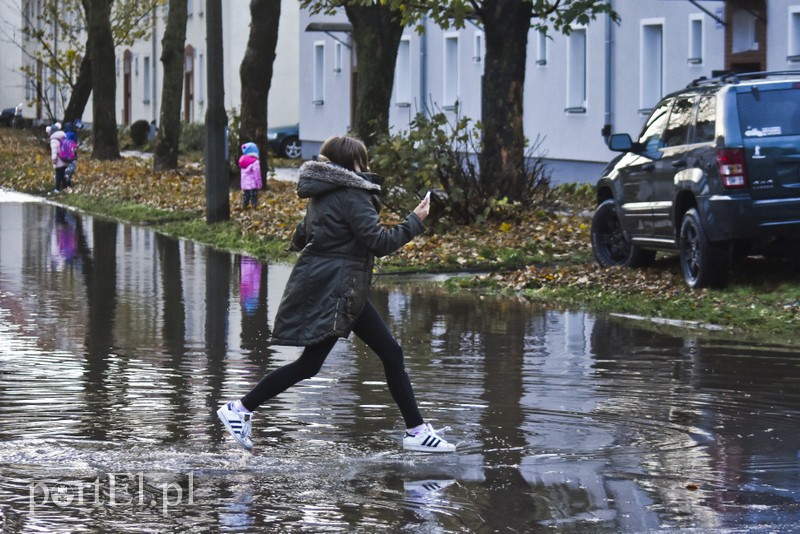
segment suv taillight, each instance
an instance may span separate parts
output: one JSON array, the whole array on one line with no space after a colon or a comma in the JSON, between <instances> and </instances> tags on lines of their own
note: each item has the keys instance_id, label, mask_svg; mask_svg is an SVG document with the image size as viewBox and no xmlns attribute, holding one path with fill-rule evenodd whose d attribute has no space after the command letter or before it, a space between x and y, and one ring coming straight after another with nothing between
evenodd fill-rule
<instances>
[{"instance_id":1,"label":"suv taillight","mask_svg":"<svg viewBox=\"0 0 800 534\"><path fill-rule=\"evenodd\" d=\"M737 148L735 149L722 149L717 152L716 159L719 175L723 186L727 188L737 188L746 187L747 183L746 178L744 148Z\"/></svg>"}]
</instances>

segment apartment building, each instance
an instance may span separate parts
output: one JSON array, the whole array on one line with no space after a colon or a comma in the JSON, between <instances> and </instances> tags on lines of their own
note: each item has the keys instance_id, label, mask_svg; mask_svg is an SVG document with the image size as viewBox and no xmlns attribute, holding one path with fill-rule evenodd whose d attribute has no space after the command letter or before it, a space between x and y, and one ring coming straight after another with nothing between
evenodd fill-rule
<instances>
[{"instance_id":1,"label":"apartment building","mask_svg":"<svg viewBox=\"0 0 800 534\"><path fill-rule=\"evenodd\" d=\"M662 96L696 79L727 70L743 71L800 69L800 0L608 0L621 19L618 25L604 15L587 25L575 27L569 35L543 35L532 29L527 40L524 100L524 133L529 140L542 139L540 149L556 182L592 182L598 178L604 164L614 156L604 145L607 134L619 132L637 133L650 110ZM407 130L410 120L427 105L429 109L480 119L483 69L486 50L483 30L478 23L469 23L461 30L442 30L429 21L422 21L425 32L421 34L408 27L399 46L389 124L393 131ZM300 63L308 67L300 70L300 134L305 158L313 156L326 136L347 131L353 119L353 90L358 71L350 34L351 28L343 12L333 16L310 15L304 10L300 18Z\"/></svg>"},{"instance_id":2,"label":"apartment building","mask_svg":"<svg viewBox=\"0 0 800 534\"><path fill-rule=\"evenodd\" d=\"M0 24L0 107L8 107L25 102L24 116L46 122L52 115L60 119L69 98L69 87L52 81L46 67L35 63L34 56L37 48L42 48L34 39L28 39L21 30L25 24L41 24L45 0L0 0L0 8L4 13L4 20ZM116 51L117 121L119 125L128 125L137 120L158 120L163 72L159 55L169 7L165 4L140 22L150 29L149 36L129 46L119 46ZM269 125L297 124L298 118L299 50L297 44L299 29L299 3L295 0L282 1L278 43L268 106ZM204 121L207 104L207 69L205 0L187 0L188 16L185 49L182 119L187 123ZM225 105L228 110L240 107L241 84L239 70L249 36L250 2L245 0L226 0L222 5ZM22 72L22 66L34 64L34 79ZM48 45L57 50L67 45L56 37ZM92 107L90 102L83 117L85 122L91 122ZM79 17L73 17L75 31L81 32Z\"/></svg>"}]
</instances>

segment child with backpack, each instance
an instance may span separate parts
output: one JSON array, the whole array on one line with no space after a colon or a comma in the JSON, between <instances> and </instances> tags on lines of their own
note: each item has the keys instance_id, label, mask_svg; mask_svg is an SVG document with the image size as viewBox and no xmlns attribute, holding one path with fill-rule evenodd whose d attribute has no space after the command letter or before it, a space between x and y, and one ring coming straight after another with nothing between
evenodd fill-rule
<instances>
[{"instance_id":1,"label":"child with backpack","mask_svg":"<svg viewBox=\"0 0 800 534\"><path fill-rule=\"evenodd\" d=\"M249 202L254 209L257 205L258 195L258 191L262 186L262 178L260 164L258 147L253 142L249 142L242 145L242 152L243 154L239 160L239 165L241 172L241 187L243 194L243 209L247 207Z\"/></svg>"},{"instance_id":2,"label":"child with backpack","mask_svg":"<svg viewBox=\"0 0 800 534\"><path fill-rule=\"evenodd\" d=\"M72 179L76 169L78 150L78 142L77 133L71 128L66 128L66 137L61 141L59 149L59 158L68 164L65 169L65 187L72 187Z\"/></svg>"},{"instance_id":3,"label":"child with backpack","mask_svg":"<svg viewBox=\"0 0 800 534\"><path fill-rule=\"evenodd\" d=\"M66 134L61 128L61 124L57 122L52 125L46 127L46 131L49 136L51 155L51 160L55 173L55 193L61 192L66 186L66 181L65 176L68 163L60 157L61 153L61 144L66 138Z\"/></svg>"}]
</instances>

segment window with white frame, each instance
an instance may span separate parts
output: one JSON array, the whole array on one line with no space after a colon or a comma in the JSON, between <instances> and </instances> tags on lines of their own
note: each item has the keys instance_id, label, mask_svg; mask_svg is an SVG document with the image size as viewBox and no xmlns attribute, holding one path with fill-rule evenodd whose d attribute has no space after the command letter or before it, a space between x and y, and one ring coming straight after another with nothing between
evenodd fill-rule
<instances>
[{"instance_id":1,"label":"window with white frame","mask_svg":"<svg viewBox=\"0 0 800 534\"><path fill-rule=\"evenodd\" d=\"M314 70L312 103L315 105L324 105L324 71L325 67L324 54L324 42L314 42L313 63Z\"/></svg>"},{"instance_id":2,"label":"window with white frame","mask_svg":"<svg viewBox=\"0 0 800 534\"><path fill-rule=\"evenodd\" d=\"M689 48L688 63L694 65L701 65L703 62L703 20L702 15L691 15L689 21Z\"/></svg>"},{"instance_id":3,"label":"window with white frame","mask_svg":"<svg viewBox=\"0 0 800 534\"><path fill-rule=\"evenodd\" d=\"M205 89L206 79L204 59L204 54L199 52L198 57L198 96L199 104L203 106L205 99Z\"/></svg>"},{"instance_id":4,"label":"window with white frame","mask_svg":"<svg viewBox=\"0 0 800 534\"><path fill-rule=\"evenodd\" d=\"M547 64L547 37L545 33L541 32L537 32L537 42L536 61L536 65L543 66Z\"/></svg>"},{"instance_id":5,"label":"window with white frame","mask_svg":"<svg viewBox=\"0 0 800 534\"><path fill-rule=\"evenodd\" d=\"M473 44L473 62L478 63L483 62L484 50L484 33L481 31L477 31L474 33Z\"/></svg>"},{"instance_id":6,"label":"window with white frame","mask_svg":"<svg viewBox=\"0 0 800 534\"><path fill-rule=\"evenodd\" d=\"M791 63L800 63L800 5L796 6L790 6L789 10L788 25L788 47L787 60Z\"/></svg>"},{"instance_id":7,"label":"window with white frame","mask_svg":"<svg viewBox=\"0 0 800 534\"><path fill-rule=\"evenodd\" d=\"M402 38L399 44L395 73L395 99L397 106L406 107L410 106L411 94L411 75L410 38Z\"/></svg>"},{"instance_id":8,"label":"window with white frame","mask_svg":"<svg viewBox=\"0 0 800 534\"><path fill-rule=\"evenodd\" d=\"M32 18L31 14L32 10L32 6L29 2L24 4L23 21L23 29L28 30L23 32L23 38L26 42L30 40L30 33L33 29L31 24Z\"/></svg>"},{"instance_id":9,"label":"window with white frame","mask_svg":"<svg viewBox=\"0 0 800 534\"><path fill-rule=\"evenodd\" d=\"M31 77L30 73L26 72L25 77L25 98L29 101L33 99L36 93L35 86L35 80Z\"/></svg>"},{"instance_id":10,"label":"window with white frame","mask_svg":"<svg viewBox=\"0 0 800 534\"><path fill-rule=\"evenodd\" d=\"M334 63L333 72L338 73L342 72L343 54L343 48L342 43L336 42L334 45Z\"/></svg>"},{"instance_id":11,"label":"window with white frame","mask_svg":"<svg viewBox=\"0 0 800 534\"><path fill-rule=\"evenodd\" d=\"M54 104L56 100L56 84L51 80L55 80L55 76L52 69L46 68L44 72L45 73L44 80L45 80L46 94L48 94L48 100Z\"/></svg>"},{"instance_id":12,"label":"window with white frame","mask_svg":"<svg viewBox=\"0 0 800 534\"><path fill-rule=\"evenodd\" d=\"M750 12L744 9L739 9L732 14L732 53L738 53L753 50L758 50L759 47L756 36L756 30L757 18Z\"/></svg>"},{"instance_id":13,"label":"window with white frame","mask_svg":"<svg viewBox=\"0 0 800 534\"><path fill-rule=\"evenodd\" d=\"M443 88L444 92L443 105L445 109L454 109L457 105L459 94L459 67L458 38L458 34L447 34L444 40L444 65Z\"/></svg>"},{"instance_id":14,"label":"window with white frame","mask_svg":"<svg viewBox=\"0 0 800 534\"><path fill-rule=\"evenodd\" d=\"M566 111L570 113L581 113L586 111L586 83L587 61L586 28L577 28L572 30L567 38L567 55L568 59L567 68L567 104Z\"/></svg>"},{"instance_id":15,"label":"window with white frame","mask_svg":"<svg viewBox=\"0 0 800 534\"><path fill-rule=\"evenodd\" d=\"M194 4L193 0L187 0L187 16L192 16L193 14L193 4Z\"/></svg>"},{"instance_id":16,"label":"window with white frame","mask_svg":"<svg viewBox=\"0 0 800 534\"><path fill-rule=\"evenodd\" d=\"M143 59L143 89L142 94L144 103L149 103L151 98L151 74L150 57L146 55Z\"/></svg>"},{"instance_id":17,"label":"window with white frame","mask_svg":"<svg viewBox=\"0 0 800 534\"><path fill-rule=\"evenodd\" d=\"M663 21L651 22L643 21L641 28L640 75L640 94L639 111L644 114L649 112L661 98L663 85Z\"/></svg>"}]
</instances>

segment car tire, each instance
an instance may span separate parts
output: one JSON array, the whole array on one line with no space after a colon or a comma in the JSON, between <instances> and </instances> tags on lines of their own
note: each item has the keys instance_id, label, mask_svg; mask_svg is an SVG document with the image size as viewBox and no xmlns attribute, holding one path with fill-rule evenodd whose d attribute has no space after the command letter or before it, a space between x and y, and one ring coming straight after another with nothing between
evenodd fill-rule
<instances>
[{"instance_id":1,"label":"car tire","mask_svg":"<svg viewBox=\"0 0 800 534\"><path fill-rule=\"evenodd\" d=\"M693 290L708 287L723 288L727 283L730 267L730 248L727 243L713 243L709 241L701 223L699 213L695 208L691 208L683 215L679 236L680 265L686 285Z\"/></svg>"},{"instance_id":2,"label":"car tire","mask_svg":"<svg viewBox=\"0 0 800 534\"><path fill-rule=\"evenodd\" d=\"M289 137L282 143L280 152L281 156L290 159L296 159L300 157L302 153L302 144L300 140L294 136Z\"/></svg>"},{"instance_id":3,"label":"car tire","mask_svg":"<svg viewBox=\"0 0 800 534\"><path fill-rule=\"evenodd\" d=\"M591 230L591 241L594 255L598 264L605 267L614 266L639 267L646 267L654 262L656 252L652 250L646 250L629 242L623 230L617 212L616 204L612 198L601 203L596 209L592 219Z\"/></svg>"}]
</instances>

